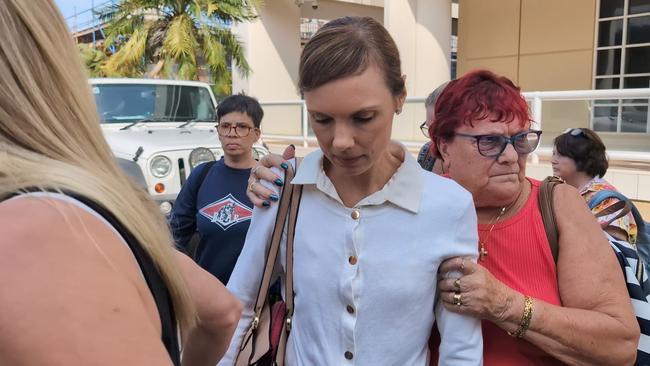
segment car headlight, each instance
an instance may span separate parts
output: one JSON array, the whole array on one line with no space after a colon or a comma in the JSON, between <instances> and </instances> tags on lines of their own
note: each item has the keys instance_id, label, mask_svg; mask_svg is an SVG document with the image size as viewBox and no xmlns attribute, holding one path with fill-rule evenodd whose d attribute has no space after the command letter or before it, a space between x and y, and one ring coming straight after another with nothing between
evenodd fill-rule
<instances>
[{"instance_id":1,"label":"car headlight","mask_svg":"<svg viewBox=\"0 0 650 366\"><path fill-rule=\"evenodd\" d=\"M223 155L223 150L220 148L214 148L216 149L212 149L212 151L215 156L215 160L218 159L220 159Z\"/></svg>"},{"instance_id":2,"label":"car headlight","mask_svg":"<svg viewBox=\"0 0 650 366\"><path fill-rule=\"evenodd\" d=\"M208 148L200 147L193 150L190 154L189 160L191 169L193 169L197 166L203 163L216 160L214 155Z\"/></svg>"},{"instance_id":3,"label":"car headlight","mask_svg":"<svg viewBox=\"0 0 650 366\"><path fill-rule=\"evenodd\" d=\"M150 166L150 170L151 174L158 178L163 178L170 174L172 166L171 160L165 156L160 155L155 157L151 161Z\"/></svg>"}]
</instances>

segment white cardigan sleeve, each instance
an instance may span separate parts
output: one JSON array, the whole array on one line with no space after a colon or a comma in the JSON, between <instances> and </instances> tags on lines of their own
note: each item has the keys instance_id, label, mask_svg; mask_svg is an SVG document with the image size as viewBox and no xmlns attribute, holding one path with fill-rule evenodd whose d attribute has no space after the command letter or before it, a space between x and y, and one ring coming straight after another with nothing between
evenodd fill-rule
<instances>
[{"instance_id":1,"label":"white cardigan sleeve","mask_svg":"<svg viewBox=\"0 0 650 366\"><path fill-rule=\"evenodd\" d=\"M279 204L273 203L269 208L254 208L252 217L243 248L227 285L228 289L242 302L244 307L242 315L232 339L228 350L218 365L223 366L235 365L237 354L245 334L250 327L254 313L254 308L266 260L266 254L274 226ZM280 257L279 252L271 285L281 273L279 266ZM283 172L273 169L278 176L283 177ZM281 245L284 245L285 235L284 234ZM266 181L261 183L266 185ZM274 189L268 184L269 188Z\"/></svg>"},{"instance_id":2,"label":"white cardigan sleeve","mask_svg":"<svg viewBox=\"0 0 650 366\"><path fill-rule=\"evenodd\" d=\"M441 342L439 350L439 365L451 365L455 366L468 365L474 366L483 364L483 342L480 319L452 312L444 308L442 301L438 299L435 309L436 322L441 338ZM478 254L477 250L478 244L477 221L475 209L470 197L457 221L458 225L455 234L455 241L449 245L454 248L449 257L461 256L471 257L472 261L476 262ZM451 277L456 277L460 274L451 274Z\"/></svg>"}]
</instances>

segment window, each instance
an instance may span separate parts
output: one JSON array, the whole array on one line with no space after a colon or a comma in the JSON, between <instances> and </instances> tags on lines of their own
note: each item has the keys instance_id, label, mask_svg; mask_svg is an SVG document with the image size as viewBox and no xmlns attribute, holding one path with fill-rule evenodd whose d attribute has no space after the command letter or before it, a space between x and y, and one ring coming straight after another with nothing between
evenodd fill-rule
<instances>
[{"instance_id":1,"label":"window","mask_svg":"<svg viewBox=\"0 0 650 366\"><path fill-rule=\"evenodd\" d=\"M650 88L650 0L599 0L595 59L594 82L594 89ZM602 132L640 133L650 133L650 117L648 112L649 99L615 99L613 100L598 100L594 102L592 112L592 126L594 130Z\"/></svg>"},{"instance_id":2,"label":"window","mask_svg":"<svg viewBox=\"0 0 650 366\"><path fill-rule=\"evenodd\" d=\"M100 84L93 85L92 89L102 123L129 123L142 120L147 120L151 123L160 122L185 122L190 120L211 121L216 121L214 106L208 89L204 87L177 85L151 84Z\"/></svg>"}]
</instances>

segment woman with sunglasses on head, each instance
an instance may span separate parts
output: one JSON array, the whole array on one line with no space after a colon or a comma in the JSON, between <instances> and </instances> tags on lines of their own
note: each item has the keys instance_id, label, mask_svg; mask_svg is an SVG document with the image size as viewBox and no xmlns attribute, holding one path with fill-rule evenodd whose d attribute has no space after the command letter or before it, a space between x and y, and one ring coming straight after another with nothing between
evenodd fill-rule
<instances>
[{"instance_id":1,"label":"woman with sunglasses on head","mask_svg":"<svg viewBox=\"0 0 650 366\"><path fill-rule=\"evenodd\" d=\"M568 130L554 139L554 148L551 162L553 170L553 174L563 179L569 184L576 188L585 201L590 202L598 192L603 190L616 191L618 190L603 178L608 168L608 159L606 155L606 147L598 135L593 131L587 128L574 128ZM605 231L616 239L626 241L632 244L636 243L637 227L631 212L623 216L619 215L620 210L616 210L608 214L598 215L619 202L619 198L608 198L592 208L592 212L597 215L597 219Z\"/></svg>"},{"instance_id":2,"label":"woman with sunglasses on head","mask_svg":"<svg viewBox=\"0 0 650 366\"><path fill-rule=\"evenodd\" d=\"M218 105L216 130L221 143L224 155L219 161L202 164L193 170L178 196L169 220L170 227L178 246L190 252L200 266L211 273L223 283L227 283L243 246L252 215L253 205L246 195L247 181L251 170L257 163L253 156L253 145L260 137L260 127L264 112L257 100L245 95L234 95L226 98Z\"/></svg>"}]
</instances>

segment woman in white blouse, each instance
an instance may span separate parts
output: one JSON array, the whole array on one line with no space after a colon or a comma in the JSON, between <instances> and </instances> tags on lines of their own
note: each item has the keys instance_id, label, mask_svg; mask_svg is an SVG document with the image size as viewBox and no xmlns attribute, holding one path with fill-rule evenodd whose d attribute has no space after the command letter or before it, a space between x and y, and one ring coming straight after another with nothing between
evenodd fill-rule
<instances>
[{"instance_id":1,"label":"woman in white blouse","mask_svg":"<svg viewBox=\"0 0 650 366\"><path fill-rule=\"evenodd\" d=\"M441 336L440 365L482 365L482 339L479 320L449 312L435 298L438 267L445 258L464 256L475 259L477 255L476 217L471 195L454 182L423 170L404 148L389 144L394 114L400 114L406 95L397 46L383 26L371 18L346 17L329 22L307 43L301 55L299 87L303 93L312 127L321 148L305 157L291 183L304 185L295 237L293 274L295 311L286 351L286 365L428 365L428 340L435 322ZM265 254L277 211L277 204L267 208L256 208L243 250L227 286L245 305L245 310L227 354L219 365L232 365L243 336L250 325L265 261ZM270 170L259 169L258 174L271 174Z\"/></svg>"}]
</instances>

